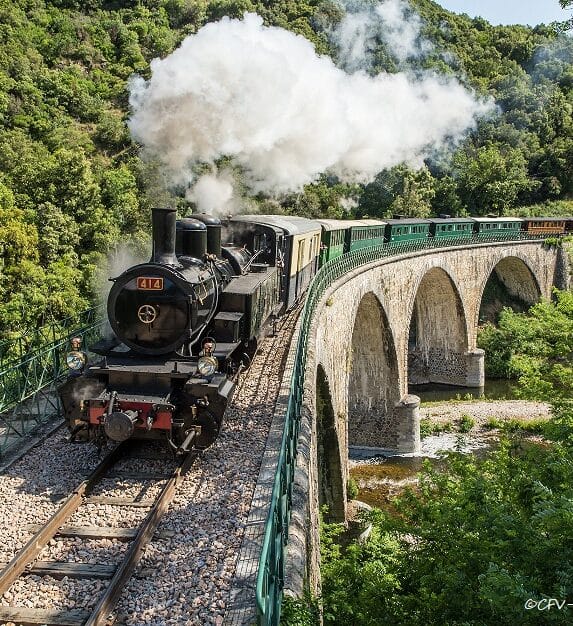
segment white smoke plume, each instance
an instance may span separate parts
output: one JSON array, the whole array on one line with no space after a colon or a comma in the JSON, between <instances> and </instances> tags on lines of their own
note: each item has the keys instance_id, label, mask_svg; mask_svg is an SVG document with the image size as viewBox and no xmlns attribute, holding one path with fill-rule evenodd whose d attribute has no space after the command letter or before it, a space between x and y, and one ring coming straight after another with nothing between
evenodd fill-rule
<instances>
[{"instance_id":1,"label":"white smoke plume","mask_svg":"<svg viewBox=\"0 0 573 626\"><path fill-rule=\"evenodd\" d=\"M93 277L93 292L97 295L98 305L104 307L108 299L109 293L113 284L110 278L114 278L119 276L125 271L131 267L149 261L151 253L151 241L147 242L139 242L138 246L134 245L134 242L120 244L103 259L99 263ZM102 336L107 339L111 339L114 335L108 320L102 332Z\"/></svg>"},{"instance_id":2,"label":"white smoke plume","mask_svg":"<svg viewBox=\"0 0 573 626\"><path fill-rule=\"evenodd\" d=\"M358 199L351 197L343 197L339 199L338 203L345 213L349 213L358 206Z\"/></svg>"},{"instance_id":3,"label":"white smoke plume","mask_svg":"<svg viewBox=\"0 0 573 626\"><path fill-rule=\"evenodd\" d=\"M348 1L342 3L346 10L346 15L329 35L338 49L338 65L348 72L369 68L372 55L379 40L384 42L390 52L402 66L410 59L422 57L433 49L431 42L421 37L422 22L419 16L411 10L407 2L403 0L387 0L375 5L366 5L362 2Z\"/></svg>"},{"instance_id":4,"label":"white smoke plume","mask_svg":"<svg viewBox=\"0 0 573 626\"><path fill-rule=\"evenodd\" d=\"M200 163L214 164L223 155L243 169L249 190L273 195L299 190L326 171L348 182L367 182L383 169L404 162L416 167L434 150L459 140L489 108L489 104L479 101L455 79L429 74L415 79L405 73L368 76L362 72L348 73L337 67L330 58L318 55L311 43L302 37L277 27L265 27L259 15L246 14L243 20L224 19L207 25L183 41L179 49L163 60L157 59L151 63L152 76L148 83L139 77L132 80L130 101L133 112L129 125L135 139L144 145L147 152L162 161L174 183L188 186L196 181L192 168Z\"/></svg>"},{"instance_id":5,"label":"white smoke plume","mask_svg":"<svg viewBox=\"0 0 573 626\"><path fill-rule=\"evenodd\" d=\"M235 206L234 189L232 177L224 172L223 173L203 174L197 181L186 193L186 199L194 203L199 212L215 214L227 214L232 213Z\"/></svg>"}]
</instances>

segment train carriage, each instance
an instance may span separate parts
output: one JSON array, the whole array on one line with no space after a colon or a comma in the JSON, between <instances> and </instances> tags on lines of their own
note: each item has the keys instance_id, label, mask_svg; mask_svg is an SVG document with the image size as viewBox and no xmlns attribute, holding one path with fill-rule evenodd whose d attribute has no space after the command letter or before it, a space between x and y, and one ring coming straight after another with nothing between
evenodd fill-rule
<instances>
[{"instance_id":1,"label":"train carriage","mask_svg":"<svg viewBox=\"0 0 573 626\"><path fill-rule=\"evenodd\" d=\"M430 223L430 236L437 238L454 237L471 238L474 230L474 221L469 218L461 218L442 217L438 218L432 218L428 220Z\"/></svg>"},{"instance_id":2,"label":"train carriage","mask_svg":"<svg viewBox=\"0 0 573 626\"><path fill-rule=\"evenodd\" d=\"M304 292L318 268L322 227L318 222L295 216L269 215L245 215L230 219L228 228L237 230L242 227L247 233L249 229L255 229L255 233L260 226L267 227L276 233L276 254L278 263L284 265L284 301L287 309L291 308Z\"/></svg>"},{"instance_id":3,"label":"train carriage","mask_svg":"<svg viewBox=\"0 0 573 626\"><path fill-rule=\"evenodd\" d=\"M320 265L321 265L350 251L383 244L384 240L386 222L372 219L352 220L334 220L316 219L322 228Z\"/></svg>"},{"instance_id":4,"label":"train carriage","mask_svg":"<svg viewBox=\"0 0 573 626\"><path fill-rule=\"evenodd\" d=\"M527 217L523 219L523 230L529 234L540 235L549 235L564 234L566 227L566 218L562 217Z\"/></svg>"},{"instance_id":5,"label":"train carriage","mask_svg":"<svg viewBox=\"0 0 573 626\"><path fill-rule=\"evenodd\" d=\"M320 267L327 262L341 256L345 253L345 248L346 232L349 224L343 220L323 219L316 220L321 226L322 230L321 239L320 262Z\"/></svg>"},{"instance_id":6,"label":"train carriage","mask_svg":"<svg viewBox=\"0 0 573 626\"><path fill-rule=\"evenodd\" d=\"M509 236L513 236L521 231L523 222L522 219L514 217L476 217L471 218L474 223L474 232L479 238L489 235L495 235L497 236L505 234Z\"/></svg>"},{"instance_id":7,"label":"train carriage","mask_svg":"<svg viewBox=\"0 0 573 626\"><path fill-rule=\"evenodd\" d=\"M385 240L385 235L386 221L367 219L357 220L349 221L346 239L346 244L345 251L354 251L364 248L383 244Z\"/></svg>"},{"instance_id":8,"label":"train carriage","mask_svg":"<svg viewBox=\"0 0 573 626\"><path fill-rule=\"evenodd\" d=\"M430 228L431 222L426 219L404 218L398 219L388 219L385 232L385 240L388 242L394 242L414 240L425 239L430 236Z\"/></svg>"}]
</instances>

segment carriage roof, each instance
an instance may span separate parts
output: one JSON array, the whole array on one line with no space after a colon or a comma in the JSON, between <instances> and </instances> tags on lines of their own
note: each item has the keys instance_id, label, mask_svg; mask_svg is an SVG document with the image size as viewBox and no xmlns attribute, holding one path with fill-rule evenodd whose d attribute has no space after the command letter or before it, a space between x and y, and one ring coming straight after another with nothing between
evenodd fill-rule
<instances>
[{"instance_id":1,"label":"carriage roof","mask_svg":"<svg viewBox=\"0 0 573 626\"><path fill-rule=\"evenodd\" d=\"M371 219L349 220L319 219L314 220L319 223L325 231L342 230L354 227L365 227L386 226L386 221Z\"/></svg>"},{"instance_id":2,"label":"carriage roof","mask_svg":"<svg viewBox=\"0 0 573 626\"><path fill-rule=\"evenodd\" d=\"M296 216L270 215L239 215L231 218L230 222L234 223L245 222L257 224L283 230L285 232L292 235L309 233L322 230L319 222Z\"/></svg>"}]
</instances>

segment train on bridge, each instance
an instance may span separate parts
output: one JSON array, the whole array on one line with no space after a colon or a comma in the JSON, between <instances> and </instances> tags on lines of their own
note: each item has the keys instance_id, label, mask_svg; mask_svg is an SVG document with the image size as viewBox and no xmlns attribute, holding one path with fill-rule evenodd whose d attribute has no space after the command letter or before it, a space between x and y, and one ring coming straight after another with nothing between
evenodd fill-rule
<instances>
[{"instance_id":1,"label":"train on bridge","mask_svg":"<svg viewBox=\"0 0 573 626\"><path fill-rule=\"evenodd\" d=\"M133 266L114 279L107 303L107 313L112 335L89 348L98 358L89 360L77 337L65 359L71 372L58 391L73 440L91 441L102 447L106 442L138 438L165 439L177 454L212 445L220 431L224 411L233 393L239 372L249 364L258 343L272 328L278 318L298 303L319 267L341 255L365 248L396 242L453 237L477 241L519 236L521 232L538 235L558 235L573 231L573 218L455 218L370 220L313 220L292 216L240 215L223 220L201 213L178 219L174 208L152 210L153 248L150 262Z\"/></svg>"}]
</instances>

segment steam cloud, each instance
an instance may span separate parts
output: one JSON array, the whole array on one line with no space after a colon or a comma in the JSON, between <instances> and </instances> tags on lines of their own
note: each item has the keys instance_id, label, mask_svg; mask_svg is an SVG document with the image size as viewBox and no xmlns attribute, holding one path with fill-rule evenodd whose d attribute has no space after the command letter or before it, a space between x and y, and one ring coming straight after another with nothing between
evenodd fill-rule
<instances>
[{"instance_id":1,"label":"steam cloud","mask_svg":"<svg viewBox=\"0 0 573 626\"><path fill-rule=\"evenodd\" d=\"M243 20L224 19L207 25L183 41L179 49L163 60L155 59L151 65L152 75L148 83L138 76L130 82L132 114L129 125L135 139L144 145L146 152L163 162L173 183L186 186L197 183L188 197L212 209L221 199L230 202L233 195L228 178L218 176L213 163L224 155L243 169L249 190L274 195L299 189L326 171L348 182L368 182L381 170L406 161L416 168L433 151L457 141L475 124L475 119L489 110L489 104L479 101L455 79L429 73L418 77L404 73L369 76L360 70L349 73L337 67L330 58L318 55L309 40L282 29L264 26L260 16L246 13ZM414 45L413 24L405 26L399 0L390 0L380 6L379 19L390 21L389 38L401 39L404 44L397 57L405 59ZM340 26L349 47L345 58L351 58L363 44L352 47L352 33L344 22ZM192 168L205 163L212 165L212 173L197 180Z\"/></svg>"},{"instance_id":2,"label":"steam cloud","mask_svg":"<svg viewBox=\"0 0 573 626\"><path fill-rule=\"evenodd\" d=\"M371 58L378 40L383 41L400 66L405 66L409 59L421 57L433 49L432 43L420 36L422 21L417 14L412 11L407 3L402 0L386 0L379 4L365 7L363 2L345 0L346 15L330 34L333 41L338 49L338 63L346 72L354 72L361 69L369 69Z\"/></svg>"}]
</instances>

